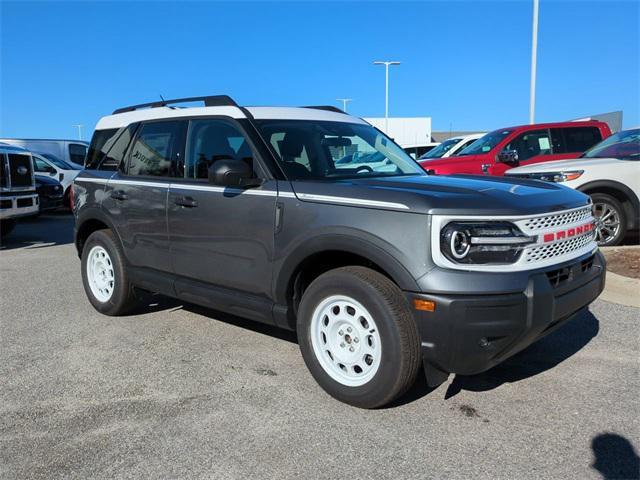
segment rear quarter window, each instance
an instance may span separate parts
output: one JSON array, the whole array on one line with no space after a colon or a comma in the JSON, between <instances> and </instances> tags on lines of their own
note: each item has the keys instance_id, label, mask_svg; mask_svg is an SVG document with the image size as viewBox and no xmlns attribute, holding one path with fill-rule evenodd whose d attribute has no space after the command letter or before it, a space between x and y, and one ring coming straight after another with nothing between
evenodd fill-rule
<instances>
[{"instance_id":1,"label":"rear quarter window","mask_svg":"<svg viewBox=\"0 0 640 480\"><path fill-rule=\"evenodd\" d=\"M106 153L105 144L117 134L118 129L106 129L102 130L96 130L93 135L92 139L86 158L85 167L89 169L97 169Z\"/></svg>"}]
</instances>

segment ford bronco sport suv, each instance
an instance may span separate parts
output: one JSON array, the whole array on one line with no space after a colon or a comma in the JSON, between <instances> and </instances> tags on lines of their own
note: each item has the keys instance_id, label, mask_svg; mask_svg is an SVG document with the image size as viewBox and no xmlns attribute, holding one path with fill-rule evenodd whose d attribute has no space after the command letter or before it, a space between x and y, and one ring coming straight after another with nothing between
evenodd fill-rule
<instances>
[{"instance_id":1,"label":"ford bronco sport suv","mask_svg":"<svg viewBox=\"0 0 640 480\"><path fill-rule=\"evenodd\" d=\"M597 297L604 286L605 266L594 239L591 203L586 195L558 185L531 180L464 176L429 176L398 145L368 123L331 107L272 108L239 106L227 95L157 102L120 109L98 121L85 167L74 183L75 244L82 261L81 270L86 295L97 310L108 315L120 315L135 305L136 289L147 290L296 331L304 361L319 384L336 399L367 409L387 404L407 390L422 367L431 386L444 382L450 373L473 374L487 370L568 321ZM204 107L178 108L175 104L204 100Z\"/></svg>"}]
</instances>

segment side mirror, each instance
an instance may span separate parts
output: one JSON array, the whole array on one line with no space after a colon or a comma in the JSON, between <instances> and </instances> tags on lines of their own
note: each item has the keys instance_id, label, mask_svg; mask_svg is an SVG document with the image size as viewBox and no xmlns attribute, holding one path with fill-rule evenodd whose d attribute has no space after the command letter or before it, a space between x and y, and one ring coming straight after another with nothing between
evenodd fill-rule
<instances>
[{"instance_id":1,"label":"side mirror","mask_svg":"<svg viewBox=\"0 0 640 480\"><path fill-rule=\"evenodd\" d=\"M516 166L519 164L518 154L517 150L504 150L498 154L497 158L498 162Z\"/></svg>"},{"instance_id":2,"label":"side mirror","mask_svg":"<svg viewBox=\"0 0 640 480\"><path fill-rule=\"evenodd\" d=\"M235 187L246 188L258 186L262 184L262 180L257 178L253 177L253 172L247 163L241 160L233 159L216 160L208 169L208 179L210 184L227 187Z\"/></svg>"}]
</instances>

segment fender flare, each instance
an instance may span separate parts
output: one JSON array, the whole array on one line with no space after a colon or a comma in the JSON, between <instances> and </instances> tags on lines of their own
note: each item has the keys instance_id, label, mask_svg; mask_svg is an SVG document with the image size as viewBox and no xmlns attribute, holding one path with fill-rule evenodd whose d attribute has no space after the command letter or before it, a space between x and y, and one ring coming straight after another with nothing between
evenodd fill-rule
<instances>
[{"instance_id":1,"label":"fender flare","mask_svg":"<svg viewBox=\"0 0 640 480\"><path fill-rule=\"evenodd\" d=\"M80 248L78 234L84 224L89 221L97 220L106 225L114 234L118 241L122 246L122 243L117 230L113 222L103 211L98 205L94 207L85 207L77 216L75 220L74 237L74 243L79 257L81 257L82 253Z\"/></svg>"},{"instance_id":2,"label":"fender flare","mask_svg":"<svg viewBox=\"0 0 640 480\"><path fill-rule=\"evenodd\" d=\"M274 298L278 304L286 304L289 285L294 275L302 263L313 255L329 251L339 251L356 255L366 259L375 264L387 273L400 289L410 291L418 291L419 288L414 277L395 256L389 253L389 247L396 249L385 242L386 249L381 244L381 240L374 236L358 230L358 235L356 236L345 233L331 233L311 236L294 247L294 249L287 253L284 261L280 268L274 273Z\"/></svg>"},{"instance_id":3,"label":"fender flare","mask_svg":"<svg viewBox=\"0 0 640 480\"><path fill-rule=\"evenodd\" d=\"M632 189L626 185L620 182L612 180L596 180L583 184L575 189L585 194L587 190L612 189L617 190L624 194L628 199L631 205L632 213L627 220L629 230L630 229L637 228L637 219L640 214L640 202L638 197Z\"/></svg>"}]
</instances>

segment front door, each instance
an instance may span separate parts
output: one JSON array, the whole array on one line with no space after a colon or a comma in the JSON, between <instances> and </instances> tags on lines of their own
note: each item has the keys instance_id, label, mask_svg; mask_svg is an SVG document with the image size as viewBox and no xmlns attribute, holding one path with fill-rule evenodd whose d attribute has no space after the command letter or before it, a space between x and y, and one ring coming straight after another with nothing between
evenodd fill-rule
<instances>
[{"instance_id":1,"label":"front door","mask_svg":"<svg viewBox=\"0 0 640 480\"><path fill-rule=\"evenodd\" d=\"M241 291L263 299L266 303L270 297L275 214L277 195L277 180L268 180L259 187L247 189L231 189L212 185L208 181L208 167L217 160L233 158L243 160L251 164L259 177L264 177L258 164L254 162L255 154L239 125L227 119L198 119L190 121L187 138L185 162L178 165L178 171L171 185L168 198L168 216L173 272L184 280L191 280L229 291ZM179 291L181 283L179 278L175 286Z\"/></svg>"}]
</instances>

